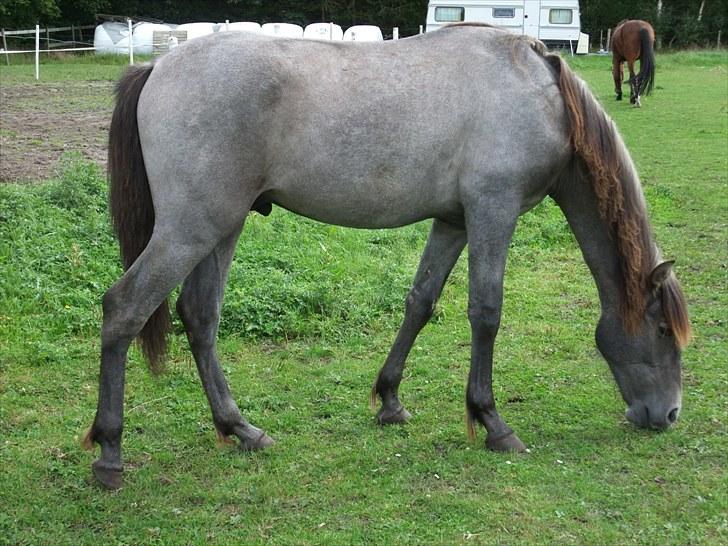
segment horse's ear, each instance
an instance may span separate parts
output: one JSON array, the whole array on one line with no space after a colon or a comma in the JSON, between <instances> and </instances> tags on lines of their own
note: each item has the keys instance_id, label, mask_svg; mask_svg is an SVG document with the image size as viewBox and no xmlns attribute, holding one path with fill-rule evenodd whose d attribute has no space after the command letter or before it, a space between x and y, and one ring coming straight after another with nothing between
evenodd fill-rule
<instances>
[{"instance_id":1,"label":"horse's ear","mask_svg":"<svg viewBox=\"0 0 728 546\"><path fill-rule=\"evenodd\" d=\"M650 275L650 280L653 288L657 289L663 284L670 274L673 266L675 262L674 260L669 260L661 263L656 266L653 270Z\"/></svg>"}]
</instances>

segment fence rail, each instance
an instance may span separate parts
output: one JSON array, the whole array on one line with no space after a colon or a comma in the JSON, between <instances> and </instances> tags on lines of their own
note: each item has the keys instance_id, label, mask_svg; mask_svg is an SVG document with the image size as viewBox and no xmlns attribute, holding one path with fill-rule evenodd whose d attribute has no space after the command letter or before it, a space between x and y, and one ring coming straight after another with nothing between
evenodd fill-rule
<instances>
[{"instance_id":1,"label":"fence rail","mask_svg":"<svg viewBox=\"0 0 728 546\"><path fill-rule=\"evenodd\" d=\"M65 27L58 27L50 28L46 27L41 30L48 32L55 32L80 30L89 29L93 29L97 26L95 25L72 26ZM36 29L22 30L12 30L8 31L3 29L0 31L3 35L8 36L14 36L34 34L36 33Z\"/></svg>"},{"instance_id":2,"label":"fence rail","mask_svg":"<svg viewBox=\"0 0 728 546\"><path fill-rule=\"evenodd\" d=\"M76 29L91 28L95 28L95 25L88 25L81 27L72 26L68 27L45 28L47 49L40 49L40 35L41 29L39 24L34 30L6 31L2 29L2 36L3 48L0 52L5 55L6 63L9 64L9 54L35 54L35 78L37 81L40 77L40 53L52 53L74 51L94 51L99 48L93 47L77 47L69 48L59 47L51 48L49 34L52 31L66 31L71 30L75 32ZM35 42L35 48L32 50L7 50L6 36L22 36L20 35L34 34ZM134 47L132 39L132 20L128 18L129 54L129 64L134 64Z\"/></svg>"}]
</instances>

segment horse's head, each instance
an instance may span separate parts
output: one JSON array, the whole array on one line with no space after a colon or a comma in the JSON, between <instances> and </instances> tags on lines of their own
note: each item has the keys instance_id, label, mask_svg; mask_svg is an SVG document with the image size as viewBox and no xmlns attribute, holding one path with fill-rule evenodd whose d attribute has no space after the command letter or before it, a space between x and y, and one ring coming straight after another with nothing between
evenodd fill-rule
<instances>
[{"instance_id":1,"label":"horse's head","mask_svg":"<svg viewBox=\"0 0 728 546\"><path fill-rule=\"evenodd\" d=\"M665 430L676 421L681 407L681 348L689 341L690 331L684 299L671 269L673 262L665 262L655 267L650 276L650 286L645 314L641 325L636 333L628 333L619 313L607 310L603 313L596 331L597 346L607 361L628 407L626 414L627 419L638 426Z\"/></svg>"}]
</instances>

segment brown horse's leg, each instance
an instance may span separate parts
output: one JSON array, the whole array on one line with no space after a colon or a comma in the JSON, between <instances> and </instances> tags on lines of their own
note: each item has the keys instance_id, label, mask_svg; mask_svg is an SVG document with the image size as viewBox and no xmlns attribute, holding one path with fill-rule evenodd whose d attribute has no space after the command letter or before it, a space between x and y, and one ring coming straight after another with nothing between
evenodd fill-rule
<instances>
[{"instance_id":1,"label":"brown horse's leg","mask_svg":"<svg viewBox=\"0 0 728 546\"><path fill-rule=\"evenodd\" d=\"M240 229L221 241L214 251L198 264L185 281L176 306L179 315L183 321L198 370L211 410L218 437L224 440L231 435L238 436L243 450L263 448L272 444L273 440L261 430L249 424L243 417L232 397L218 359L216 348L216 341L224 290Z\"/></svg>"},{"instance_id":2,"label":"brown horse's leg","mask_svg":"<svg viewBox=\"0 0 728 546\"><path fill-rule=\"evenodd\" d=\"M519 212L517 208L520 202L517 195L506 196L504 201L466 212L469 256L469 297L468 314L471 326L471 364L466 393L468 431L471 436L475 435L474 422L480 422L487 430L486 447L495 451L525 451L525 446L497 413L492 387L493 347L500 323L503 292L504 270L509 245Z\"/></svg>"},{"instance_id":3,"label":"brown horse's leg","mask_svg":"<svg viewBox=\"0 0 728 546\"><path fill-rule=\"evenodd\" d=\"M466 242L465 231L450 226L436 219L432 227L413 285L405 302L405 316L395 341L384 364L379 373L372 389L371 404L375 406L377 394L382 399L382 406L377 415L377 419L380 424L389 424L406 422L410 415L400 402L398 395L398 388L401 381L406 358L418 334L430 318L443 287Z\"/></svg>"},{"instance_id":4,"label":"brown horse's leg","mask_svg":"<svg viewBox=\"0 0 728 546\"><path fill-rule=\"evenodd\" d=\"M613 67L612 69L615 86L616 98L617 102L622 100L622 92L623 70L623 66L622 62L616 55L613 59Z\"/></svg>"},{"instance_id":5,"label":"brown horse's leg","mask_svg":"<svg viewBox=\"0 0 728 546\"><path fill-rule=\"evenodd\" d=\"M639 88L639 83L636 77L634 67L636 59L628 59L627 61L630 78L629 80L630 88L630 104L634 104L638 106L639 98L638 92Z\"/></svg>"}]
</instances>

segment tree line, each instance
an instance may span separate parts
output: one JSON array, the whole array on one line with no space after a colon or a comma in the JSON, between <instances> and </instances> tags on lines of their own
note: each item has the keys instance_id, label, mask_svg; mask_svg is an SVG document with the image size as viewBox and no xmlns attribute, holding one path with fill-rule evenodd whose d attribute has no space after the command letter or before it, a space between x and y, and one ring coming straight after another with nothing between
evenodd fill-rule
<instances>
[{"instance_id":1,"label":"tree line","mask_svg":"<svg viewBox=\"0 0 728 546\"><path fill-rule=\"evenodd\" d=\"M380 26L387 35L394 26L399 27L401 36L418 33L419 25L424 25L427 7L427 0L276 0L194 0L180 1L158 0L0 0L0 28L10 29L31 28L38 23L42 26L91 24L104 19L98 14L106 14L177 23L200 21L221 22L228 18L232 21L289 22L305 25L312 22L333 21L345 28L355 24L372 24ZM592 42L598 39L600 32L613 27L622 19L637 18L651 22L656 30L660 45L675 47L703 46L715 44L719 30L724 36L728 20L728 0L580 0L582 30L592 35Z\"/></svg>"}]
</instances>

